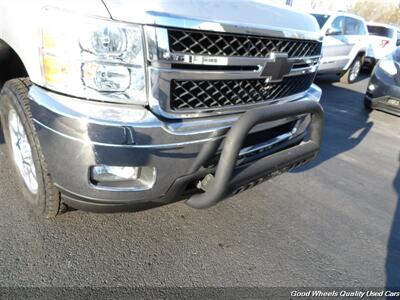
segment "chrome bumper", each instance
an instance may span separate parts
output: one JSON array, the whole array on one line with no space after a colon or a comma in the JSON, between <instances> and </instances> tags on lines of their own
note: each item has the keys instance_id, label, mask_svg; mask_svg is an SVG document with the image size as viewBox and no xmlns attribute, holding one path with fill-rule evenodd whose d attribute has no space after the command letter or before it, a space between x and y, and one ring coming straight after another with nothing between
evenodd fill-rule
<instances>
[{"instance_id":1,"label":"chrome bumper","mask_svg":"<svg viewBox=\"0 0 400 300\"><path fill-rule=\"evenodd\" d=\"M89 203L100 206L115 207L147 202L165 203L177 200L177 195L172 195L180 178L193 175L198 156L205 143L223 139L226 133L239 118L240 114L191 119L167 120L159 118L149 110L140 106L102 103L72 98L47 91L34 85L29 92L32 114L37 130L39 140L52 178L55 184L66 198L77 200L73 203ZM154 166L157 170L157 180L151 189L138 191L128 190L99 189L90 183L88 169L95 164L126 166ZM296 130L274 140L265 141L265 145L256 145L241 150L245 154L259 150L261 146L272 148L279 144L302 138L308 127L310 120L303 115L287 117L258 125L251 129L250 133L276 127L289 122L297 120ZM296 101L310 100L318 103L322 92L316 85L312 85L305 95Z\"/></svg>"}]
</instances>

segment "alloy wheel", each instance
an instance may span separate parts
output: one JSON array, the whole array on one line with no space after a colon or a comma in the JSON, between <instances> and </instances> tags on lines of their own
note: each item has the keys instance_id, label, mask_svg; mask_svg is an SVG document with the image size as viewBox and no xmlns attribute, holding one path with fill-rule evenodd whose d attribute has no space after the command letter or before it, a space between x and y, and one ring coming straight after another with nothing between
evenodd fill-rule
<instances>
[{"instance_id":1,"label":"alloy wheel","mask_svg":"<svg viewBox=\"0 0 400 300\"><path fill-rule=\"evenodd\" d=\"M350 73L350 80L351 82L355 80L358 76L360 72L361 66L361 62L358 60L355 61Z\"/></svg>"},{"instance_id":2,"label":"alloy wheel","mask_svg":"<svg viewBox=\"0 0 400 300\"><path fill-rule=\"evenodd\" d=\"M34 164L31 146L30 145L24 128L21 120L17 113L13 108L9 111L8 122L9 130L10 134L12 151L14 160L18 170L28 190L33 194L37 194L38 190L38 185L36 169Z\"/></svg>"}]
</instances>

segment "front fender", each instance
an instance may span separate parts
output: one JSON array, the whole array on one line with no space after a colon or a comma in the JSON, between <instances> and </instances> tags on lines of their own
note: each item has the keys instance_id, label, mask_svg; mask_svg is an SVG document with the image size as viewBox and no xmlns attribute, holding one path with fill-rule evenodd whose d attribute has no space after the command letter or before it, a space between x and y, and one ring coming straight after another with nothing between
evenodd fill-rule
<instances>
[{"instance_id":1,"label":"front fender","mask_svg":"<svg viewBox=\"0 0 400 300\"><path fill-rule=\"evenodd\" d=\"M349 55L349 59L346 65L345 64L344 70L348 70L354 61L357 56L361 55L365 56L367 52L368 46L367 48L366 42L363 42L358 45L356 44L353 48Z\"/></svg>"}]
</instances>

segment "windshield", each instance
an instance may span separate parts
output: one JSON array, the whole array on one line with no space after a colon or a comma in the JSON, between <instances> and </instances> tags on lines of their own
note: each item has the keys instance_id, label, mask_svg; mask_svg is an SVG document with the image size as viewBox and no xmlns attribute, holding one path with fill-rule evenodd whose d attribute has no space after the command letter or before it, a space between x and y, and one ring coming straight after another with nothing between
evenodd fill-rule
<instances>
[{"instance_id":1,"label":"windshield","mask_svg":"<svg viewBox=\"0 0 400 300\"><path fill-rule=\"evenodd\" d=\"M375 26L367 25L368 29L369 35L373 35L378 36L392 38L394 34L394 30L390 28L388 28L381 26Z\"/></svg>"},{"instance_id":2,"label":"windshield","mask_svg":"<svg viewBox=\"0 0 400 300\"><path fill-rule=\"evenodd\" d=\"M318 23L320 28L321 29L324 25L330 16L331 15L321 14L312 14L312 16L314 16Z\"/></svg>"}]
</instances>

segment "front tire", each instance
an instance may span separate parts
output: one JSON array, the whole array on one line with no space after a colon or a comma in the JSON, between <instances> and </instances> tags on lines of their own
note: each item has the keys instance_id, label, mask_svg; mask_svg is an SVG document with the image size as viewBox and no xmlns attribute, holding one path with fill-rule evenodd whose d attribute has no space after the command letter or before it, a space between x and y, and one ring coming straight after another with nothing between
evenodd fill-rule
<instances>
[{"instance_id":1,"label":"front tire","mask_svg":"<svg viewBox=\"0 0 400 300\"><path fill-rule=\"evenodd\" d=\"M364 109L365 107L366 111L370 112L374 109L372 107L372 103L369 99L365 98L364 99Z\"/></svg>"},{"instance_id":2,"label":"front tire","mask_svg":"<svg viewBox=\"0 0 400 300\"><path fill-rule=\"evenodd\" d=\"M48 218L54 217L60 212L60 193L54 185L48 173L47 168L37 135L31 114L28 93L31 83L28 78L20 78L7 81L3 87L0 96L0 116L3 129L4 137L9 149L10 156L13 160L17 175L21 184L25 200L26 200L36 214Z\"/></svg>"},{"instance_id":3,"label":"front tire","mask_svg":"<svg viewBox=\"0 0 400 300\"><path fill-rule=\"evenodd\" d=\"M361 56L357 56L347 71L341 75L340 80L341 82L346 84L350 84L354 83L358 79L362 66L363 61Z\"/></svg>"}]
</instances>

